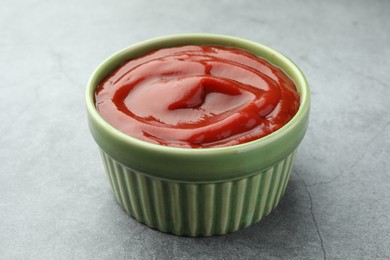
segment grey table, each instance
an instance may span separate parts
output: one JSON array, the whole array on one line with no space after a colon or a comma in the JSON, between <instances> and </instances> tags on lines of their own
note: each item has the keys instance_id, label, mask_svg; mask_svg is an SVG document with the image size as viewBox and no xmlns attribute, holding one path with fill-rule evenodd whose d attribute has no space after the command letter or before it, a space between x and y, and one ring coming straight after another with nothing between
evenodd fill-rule
<instances>
[{"instance_id":1,"label":"grey table","mask_svg":"<svg viewBox=\"0 0 390 260\"><path fill-rule=\"evenodd\" d=\"M61 1L27 0L23 1L1 0L0 17L0 259L218 259L390 259L390 11L390 1L228 1L140 1L105 1L79 0ZM94 68L110 54L133 43L158 36L185 32L205 32L229 34L261 42L283 52L297 63L307 75L312 91L311 119L308 132L300 147L289 185L279 207L261 222L249 228L224 236L198 239L168 235L148 228L126 215L116 202L103 169L96 146L88 130L84 102L85 85Z\"/></svg>"}]
</instances>

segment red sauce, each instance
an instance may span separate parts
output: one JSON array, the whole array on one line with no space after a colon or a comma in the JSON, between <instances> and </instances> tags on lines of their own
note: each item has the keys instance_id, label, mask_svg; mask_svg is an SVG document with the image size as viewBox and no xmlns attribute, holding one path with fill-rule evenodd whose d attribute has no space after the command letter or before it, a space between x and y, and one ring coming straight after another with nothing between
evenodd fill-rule
<instances>
[{"instance_id":1,"label":"red sauce","mask_svg":"<svg viewBox=\"0 0 390 260\"><path fill-rule=\"evenodd\" d=\"M107 77L98 86L95 97L97 110L106 121L119 130L133 137L149 142L168 146L200 148L228 146L244 143L263 137L277 130L287 123L296 113L299 107L299 96L294 83L283 71L266 61L243 50L213 46L184 46L157 50L126 62Z\"/></svg>"}]
</instances>

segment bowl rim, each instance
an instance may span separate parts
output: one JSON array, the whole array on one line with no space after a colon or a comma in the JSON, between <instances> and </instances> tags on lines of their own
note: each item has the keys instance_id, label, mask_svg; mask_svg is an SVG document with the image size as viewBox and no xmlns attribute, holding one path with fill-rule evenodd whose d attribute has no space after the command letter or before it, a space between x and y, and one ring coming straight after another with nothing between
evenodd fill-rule
<instances>
[{"instance_id":1,"label":"bowl rim","mask_svg":"<svg viewBox=\"0 0 390 260\"><path fill-rule=\"evenodd\" d=\"M189 155L218 153L229 152L238 149L242 150L249 149L253 146L260 146L273 141L279 137L284 132L289 130L297 121L301 120L304 115L305 110L309 107L310 101L310 93L307 80L303 73L296 64L280 52L262 44L241 38L219 34L193 33L191 34L181 34L164 36L155 38L131 45L123 49L116 52L103 61L93 72L87 84L86 95L86 99L87 109L90 114L101 126L105 128L122 141L137 146L141 146L146 149L161 152L184 155L189 154ZM300 84L294 81L297 86L303 86L300 90L300 106L295 116L286 124L276 131L264 137L244 143L230 146L220 147L198 148L193 148L173 147L150 143L128 135L118 130L107 122L103 118L98 112L95 106L94 99L94 95L96 88L93 83L106 65L113 60L124 55L130 51L142 45L155 44L169 40L181 39L184 38L200 38L204 37L232 41L243 42L260 46L265 50L271 53L284 61L294 72L300 80ZM119 63L117 67L121 65Z\"/></svg>"},{"instance_id":2,"label":"bowl rim","mask_svg":"<svg viewBox=\"0 0 390 260\"><path fill-rule=\"evenodd\" d=\"M163 36L136 43L116 52L103 61L93 72L88 82L86 90L86 101L89 124L92 135L102 151L118 162L145 175L174 181L203 182L223 181L247 177L257 172L267 169L293 152L301 141L306 131L310 106L310 92L308 83L303 73L295 63L281 53L260 43L237 37L218 34L198 33L191 33ZM300 106L295 116L286 124L276 131L264 137L245 143L223 147L199 148L191 148L173 147L150 143L130 136L118 130L103 119L95 107L95 90L100 82L116 68L132 58L138 57L152 50L175 46L192 45L211 45L238 48L252 53L267 60L273 65L282 69L296 84L300 97ZM199 170L199 162L205 163L207 170Z\"/></svg>"}]
</instances>

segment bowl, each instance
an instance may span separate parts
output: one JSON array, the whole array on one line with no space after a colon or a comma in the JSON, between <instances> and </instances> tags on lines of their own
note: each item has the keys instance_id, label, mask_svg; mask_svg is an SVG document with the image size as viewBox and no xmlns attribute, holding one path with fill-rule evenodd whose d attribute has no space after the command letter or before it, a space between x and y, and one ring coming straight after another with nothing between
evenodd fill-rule
<instances>
[{"instance_id":1,"label":"bowl","mask_svg":"<svg viewBox=\"0 0 390 260\"><path fill-rule=\"evenodd\" d=\"M132 45L114 54L100 64L90 78L86 92L86 99L89 127L92 135L99 147L105 170L109 178L115 197L124 210L138 221L158 230L178 235L195 236L204 236L221 235L247 227L259 221L268 214L277 206L285 191L293 165L297 149L306 132L309 114L310 96L308 84L301 70L290 60L280 53L261 44L240 38L222 35L208 34L184 34L157 38ZM167 147L138 140L119 131L105 121L96 110L94 102L94 93L99 83L115 69L126 61L157 49L184 45L215 45L243 49L267 60L284 71L296 84L300 97L300 106L298 112L286 125L269 135L250 142L228 147L197 149Z\"/></svg>"}]
</instances>

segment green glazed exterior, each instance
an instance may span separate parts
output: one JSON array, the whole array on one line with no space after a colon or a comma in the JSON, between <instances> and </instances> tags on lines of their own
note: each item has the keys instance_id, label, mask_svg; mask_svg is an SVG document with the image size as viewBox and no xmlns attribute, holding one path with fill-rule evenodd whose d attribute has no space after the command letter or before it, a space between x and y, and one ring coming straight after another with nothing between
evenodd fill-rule
<instances>
[{"instance_id":1,"label":"green glazed exterior","mask_svg":"<svg viewBox=\"0 0 390 260\"><path fill-rule=\"evenodd\" d=\"M101 150L103 162L113 190L117 200L124 210L140 222L164 232L172 233L177 235L198 236L204 236L221 235L239 230L259 221L277 206L286 188L295 156L294 152L281 161L264 171L255 173L251 176L235 180L213 183L194 183L169 181L147 176L117 162Z\"/></svg>"},{"instance_id":2,"label":"green glazed exterior","mask_svg":"<svg viewBox=\"0 0 390 260\"><path fill-rule=\"evenodd\" d=\"M295 64L279 52L258 43L230 36L207 34L185 34L158 38L136 44L116 53L100 64L91 77L87 87L86 99L89 125L92 135L99 146L105 167L117 200L126 211L139 221L159 230L179 235L200 236L220 235L237 230L256 222L269 213L278 203L286 187L293 163L295 152L307 129L310 103L309 87L303 74ZM94 104L94 93L97 86L107 75L127 60L140 56L152 50L182 45L218 45L243 49L266 59L289 75L295 82L300 94L301 104L298 112L290 122L276 132L257 140L234 146L218 148L196 149L167 147L149 143L131 137L119 131L107 123L98 113Z\"/></svg>"}]
</instances>

